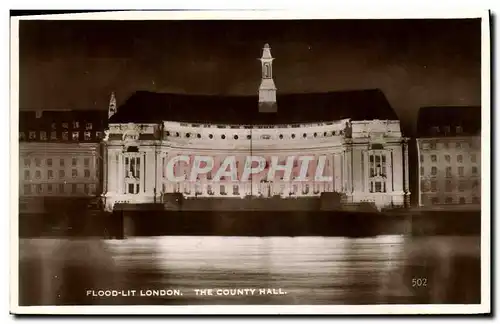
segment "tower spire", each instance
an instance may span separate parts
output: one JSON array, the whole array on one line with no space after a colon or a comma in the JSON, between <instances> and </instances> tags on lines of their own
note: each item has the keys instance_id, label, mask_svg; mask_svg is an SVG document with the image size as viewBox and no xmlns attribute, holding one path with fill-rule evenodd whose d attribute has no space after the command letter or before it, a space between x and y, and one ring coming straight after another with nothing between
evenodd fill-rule
<instances>
[{"instance_id":1,"label":"tower spire","mask_svg":"<svg viewBox=\"0 0 500 324\"><path fill-rule=\"evenodd\" d=\"M117 111L117 107L115 93L113 92L112 91L109 103L108 112L108 119L112 117Z\"/></svg>"},{"instance_id":2,"label":"tower spire","mask_svg":"<svg viewBox=\"0 0 500 324\"><path fill-rule=\"evenodd\" d=\"M271 54L271 50L270 45L266 43L263 49L262 56L259 60L261 61L262 73L261 81L259 89L259 112L277 112L276 93L276 87L272 75L272 63L274 59Z\"/></svg>"}]
</instances>

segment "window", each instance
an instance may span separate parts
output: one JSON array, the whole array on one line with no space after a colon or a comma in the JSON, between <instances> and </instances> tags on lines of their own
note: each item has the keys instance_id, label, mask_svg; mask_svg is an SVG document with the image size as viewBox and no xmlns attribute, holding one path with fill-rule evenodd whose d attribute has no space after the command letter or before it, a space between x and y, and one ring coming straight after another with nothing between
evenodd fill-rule
<instances>
[{"instance_id":1,"label":"window","mask_svg":"<svg viewBox=\"0 0 500 324\"><path fill-rule=\"evenodd\" d=\"M84 184L84 192L85 194L89 194L90 190L89 189L89 184Z\"/></svg>"},{"instance_id":2,"label":"window","mask_svg":"<svg viewBox=\"0 0 500 324\"><path fill-rule=\"evenodd\" d=\"M29 134L29 139L31 140L35 140L36 138L36 132L34 131L30 131Z\"/></svg>"},{"instance_id":3,"label":"window","mask_svg":"<svg viewBox=\"0 0 500 324\"><path fill-rule=\"evenodd\" d=\"M463 128L460 126L456 126L456 132L457 134L461 134L463 132Z\"/></svg>"},{"instance_id":4,"label":"window","mask_svg":"<svg viewBox=\"0 0 500 324\"><path fill-rule=\"evenodd\" d=\"M437 155L433 155L435 154L431 155L431 162L437 162Z\"/></svg>"},{"instance_id":5,"label":"window","mask_svg":"<svg viewBox=\"0 0 500 324\"><path fill-rule=\"evenodd\" d=\"M72 140L77 141L79 140L79 132L72 132Z\"/></svg>"},{"instance_id":6,"label":"window","mask_svg":"<svg viewBox=\"0 0 500 324\"><path fill-rule=\"evenodd\" d=\"M451 197L446 197L445 202L447 204L452 204L453 202L453 198Z\"/></svg>"},{"instance_id":7,"label":"window","mask_svg":"<svg viewBox=\"0 0 500 324\"><path fill-rule=\"evenodd\" d=\"M382 183L380 182L375 182L375 192L382 192Z\"/></svg>"},{"instance_id":8,"label":"window","mask_svg":"<svg viewBox=\"0 0 500 324\"><path fill-rule=\"evenodd\" d=\"M433 166L431 169L431 175L435 176L436 174L437 176L437 167Z\"/></svg>"},{"instance_id":9,"label":"window","mask_svg":"<svg viewBox=\"0 0 500 324\"><path fill-rule=\"evenodd\" d=\"M86 123L86 128L84 129L88 130L92 130L92 125L93 127L92 123Z\"/></svg>"},{"instance_id":10,"label":"window","mask_svg":"<svg viewBox=\"0 0 500 324\"><path fill-rule=\"evenodd\" d=\"M422 177L423 175L424 177L425 173L424 171L425 171L424 168L425 167L420 167L420 173Z\"/></svg>"},{"instance_id":11,"label":"window","mask_svg":"<svg viewBox=\"0 0 500 324\"><path fill-rule=\"evenodd\" d=\"M450 155L445 155L445 160L448 164L449 163L451 162L451 158Z\"/></svg>"},{"instance_id":12,"label":"window","mask_svg":"<svg viewBox=\"0 0 500 324\"><path fill-rule=\"evenodd\" d=\"M78 170L76 169L72 169L72 177L75 178L78 176Z\"/></svg>"},{"instance_id":13,"label":"window","mask_svg":"<svg viewBox=\"0 0 500 324\"><path fill-rule=\"evenodd\" d=\"M64 159L60 159L60 167L64 167L65 165L65 160Z\"/></svg>"},{"instance_id":14,"label":"window","mask_svg":"<svg viewBox=\"0 0 500 324\"><path fill-rule=\"evenodd\" d=\"M431 190L432 192L436 192L437 190L437 181L433 180L432 180L430 184L431 184Z\"/></svg>"},{"instance_id":15,"label":"window","mask_svg":"<svg viewBox=\"0 0 500 324\"><path fill-rule=\"evenodd\" d=\"M25 167L29 167L31 163L31 160L27 158L25 158L24 161L24 165Z\"/></svg>"},{"instance_id":16,"label":"window","mask_svg":"<svg viewBox=\"0 0 500 324\"><path fill-rule=\"evenodd\" d=\"M461 148L461 143L456 143L456 148L459 149Z\"/></svg>"},{"instance_id":17,"label":"window","mask_svg":"<svg viewBox=\"0 0 500 324\"><path fill-rule=\"evenodd\" d=\"M88 167L90 163L90 159L88 158L84 158L84 166L87 167Z\"/></svg>"},{"instance_id":18,"label":"window","mask_svg":"<svg viewBox=\"0 0 500 324\"><path fill-rule=\"evenodd\" d=\"M266 63L265 66L265 78L270 78L271 76L271 68L269 63Z\"/></svg>"},{"instance_id":19,"label":"window","mask_svg":"<svg viewBox=\"0 0 500 324\"><path fill-rule=\"evenodd\" d=\"M126 177L129 178L140 178L140 158L138 157L125 157L125 163Z\"/></svg>"},{"instance_id":20,"label":"window","mask_svg":"<svg viewBox=\"0 0 500 324\"><path fill-rule=\"evenodd\" d=\"M86 178L90 178L90 170L86 169L84 171L84 177Z\"/></svg>"},{"instance_id":21,"label":"window","mask_svg":"<svg viewBox=\"0 0 500 324\"><path fill-rule=\"evenodd\" d=\"M476 163L477 161L477 159L476 154L471 154L471 161L472 163Z\"/></svg>"},{"instance_id":22,"label":"window","mask_svg":"<svg viewBox=\"0 0 500 324\"><path fill-rule=\"evenodd\" d=\"M87 141L91 140L91 132L87 131L85 131L84 134L84 140Z\"/></svg>"},{"instance_id":23,"label":"window","mask_svg":"<svg viewBox=\"0 0 500 324\"><path fill-rule=\"evenodd\" d=\"M225 188L225 186L224 185L220 185L220 194L222 195L226 195Z\"/></svg>"},{"instance_id":24,"label":"window","mask_svg":"<svg viewBox=\"0 0 500 324\"><path fill-rule=\"evenodd\" d=\"M47 141L47 133L45 131L41 131L40 134L40 139L45 141L46 139Z\"/></svg>"},{"instance_id":25,"label":"window","mask_svg":"<svg viewBox=\"0 0 500 324\"><path fill-rule=\"evenodd\" d=\"M62 133L62 139L64 140L68 140L68 133L69 132L65 131L63 132Z\"/></svg>"},{"instance_id":26,"label":"window","mask_svg":"<svg viewBox=\"0 0 500 324\"><path fill-rule=\"evenodd\" d=\"M458 175L461 177L465 176L464 175L464 167L458 167Z\"/></svg>"},{"instance_id":27,"label":"window","mask_svg":"<svg viewBox=\"0 0 500 324\"><path fill-rule=\"evenodd\" d=\"M48 179L53 179L54 175L53 174L53 170L49 170L48 169L47 174Z\"/></svg>"},{"instance_id":28,"label":"window","mask_svg":"<svg viewBox=\"0 0 500 324\"><path fill-rule=\"evenodd\" d=\"M462 163L463 161L463 156L461 155L457 155L457 161L458 163Z\"/></svg>"},{"instance_id":29,"label":"window","mask_svg":"<svg viewBox=\"0 0 500 324\"><path fill-rule=\"evenodd\" d=\"M79 122L77 121L73 121L73 128L79 128Z\"/></svg>"},{"instance_id":30,"label":"window","mask_svg":"<svg viewBox=\"0 0 500 324\"><path fill-rule=\"evenodd\" d=\"M475 166L473 166L472 169L472 173L473 175L477 175L478 173L478 168Z\"/></svg>"},{"instance_id":31,"label":"window","mask_svg":"<svg viewBox=\"0 0 500 324\"><path fill-rule=\"evenodd\" d=\"M460 181L459 184L459 191L461 192L465 191L467 186L467 182L465 181Z\"/></svg>"},{"instance_id":32,"label":"window","mask_svg":"<svg viewBox=\"0 0 500 324\"><path fill-rule=\"evenodd\" d=\"M72 158L72 166L77 166L77 158Z\"/></svg>"},{"instance_id":33,"label":"window","mask_svg":"<svg viewBox=\"0 0 500 324\"><path fill-rule=\"evenodd\" d=\"M36 170L35 174L35 178L38 179L42 178L41 177L41 171L40 170Z\"/></svg>"},{"instance_id":34,"label":"window","mask_svg":"<svg viewBox=\"0 0 500 324\"><path fill-rule=\"evenodd\" d=\"M41 159L37 158L35 158L35 163L36 167L40 167L41 165Z\"/></svg>"},{"instance_id":35,"label":"window","mask_svg":"<svg viewBox=\"0 0 500 324\"><path fill-rule=\"evenodd\" d=\"M31 185L27 184L28 185L24 185L24 194L31 194Z\"/></svg>"},{"instance_id":36,"label":"window","mask_svg":"<svg viewBox=\"0 0 500 324\"><path fill-rule=\"evenodd\" d=\"M439 198L438 197L434 197L431 199L431 203L434 204L439 204Z\"/></svg>"},{"instance_id":37,"label":"window","mask_svg":"<svg viewBox=\"0 0 500 324\"><path fill-rule=\"evenodd\" d=\"M444 133L450 133L450 126L444 126L443 129Z\"/></svg>"},{"instance_id":38,"label":"window","mask_svg":"<svg viewBox=\"0 0 500 324\"><path fill-rule=\"evenodd\" d=\"M77 194L77 184L72 184L71 187L71 193L75 194L76 192Z\"/></svg>"},{"instance_id":39,"label":"window","mask_svg":"<svg viewBox=\"0 0 500 324\"><path fill-rule=\"evenodd\" d=\"M453 190L453 185L451 180L447 180L445 184L445 191L448 192L452 192Z\"/></svg>"},{"instance_id":40,"label":"window","mask_svg":"<svg viewBox=\"0 0 500 324\"><path fill-rule=\"evenodd\" d=\"M436 143L435 142L431 142L429 145L430 149L432 150L436 150Z\"/></svg>"},{"instance_id":41,"label":"window","mask_svg":"<svg viewBox=\"0 0 500 324\"><path fill-rule=\"evenodd\" d=\"M211 187L211 185L207 185L207 192L209 195L213 195L212 185Z\"/></svg>"},{"instance_id":42,"label":"window","mask_svg":"<svg viewBox=\"0 0 500 324\"><path fill-rule=\"evenodd\" d=\"M50 193L54 192L53 191L53 185L52 184L48 184L47 187L47 191Z\"/></svg>"},{"instance_id":43,"label":"window","mask_svg":"<svg viewBox=\"0 0 500 324\"><path fill-rule=\"evenodd\" d=\"M65 194L65 185L63 184L59 184L59 193L63 194L64 192Z\"/></svg>"},{"instance_id":44,"label":"window","mask_svg":"<svg viewBox=\"0 0 500 324\"><path fill-rule=\"evenodd\" d=\"M59 170L59 178L64 178L65 176L65 171L63 170Z\"/></svg>"},{"instance_id":45,"label":"window","mask_svg":"<svg viewBox=\"0 0 500 324\"><path fill-rule=\"evenodd\" d=\"M452 167L448 166L450 167L446 167L446 177L452 177Z\"/></svg>"},{"instance_id":46,"label":"window","mask_svg":"<svg viewBox=\"0 0 500 324\"><path fill-rule=\"evenodd\" d=\"M443 147L444 149L448 149L449 148L449 144L450 143L447 142L443 143Z\"/></svg>"},{"instance_id":47,"label":"window","mask_svg":"<svg viewBox=\"0 0 500 324\"><path fill-rule=\"evenodd\" d=\"M309 185L307 184L306 183L302 190L303 195L304 194L308 194L309 192Z\"/></svg>"},{"instance_id":48,"label":"window","mask_svg":"<svg viewBox=\"0 0 500 324\"><path fill-rule=\"evenodd\" d=\"M24 178L25 180L29 180L30 178L30 172L29 170L25 170L24 173Z\"/></svg>"},{"instance_id":49,"label":"window","mask_svg":"<svg viewBox=\"0 0 500 324\"><path fill-rule=\"evenodd\" d=\"M53 140L57 140L57 132L55 131L51 131L50 139Z\"/></svg>"},{"instance_id":50,"label":"window","mask_svg":"<svg viewBox=\"0 0 500 324\"><path fill-rule=\"evenodd\" d=\"M25 133L23 132L19 132L19 140L25 140Z\"/></svg>"},{"instance_id":51,"label":"window","mask_svg":"<svg viewBox=\"0 0 500 324\"><path fill-rule=\"evenodd\" d=\"M297 185L294 184L292 187L291 193L294 194L297 192Z\"/></svg>"},{"instance_id":52,"label":"window","mask_svg":"<svg viewBox=\"0 0 500 324\"><path fill-rule=\"evenodd\" d=\"M54 123L51 123L51 129L54 130L56 129L56 123L52 122Z\"/></svg>"},{"instance_id":53,"label":"window","mask_svg":"<svg viewBox=\"0 0 500 324\"><path fill-rule=\"evenodd\" d=\"M464 197L460 197L459 199L459 203L461 204L465 204L466 202L466 201Z\"/></svg>"},{"instance_id":54,"label":"window","mask_svg":"<svg viewBox=\"0 0 500 324\"><path fill-rule=\"evenodd\" d=\"M210 180L212 179L212 175L211 172L208 172L207 175L207 179Z\"/></svg>"},{"instance_id":55,"label":"window","mask_svg":"<svg viewBox=\"0 0 500 324\"><path fill-rule=\"evenodd\" d=\"M52 167L52 159L50 158L48 158L46 162L46 163L48 167Z\"/></svg>"},{"instance_id":56,"label":"window","mask_svg":"<svg viewBox=\"0 0 500 324\"><path fill-rule=\"evenodd\" d=\"M102 132L98 131L96 131L95 134L96 139L100 139L102 136Z\"/></svg>"},{"instance_id":57,"label":"window","mask_svg":"<svg viewBox=\"0 0 500 324\"><path fill-rule=\"evenodd\" d=\"M69 123L66 122L62 123L62 128L63 128L67 129L68 128L68 124Z\"/></svg>"},{"instance_id":58,"label":"window","mask_svg":"<svg viewBox=\"0 0 500 324\"><path fill-rule=\"evenodd\" d=\"M36 192L39 194L41 194L43 190L42 189L42 184L37 184L36 187Z\"/></svg>"},{"instance_id":59,"label":"window","mask_svg":"<svg viewBox=\"0 0 500 324\"><path fill-rule=\"evenodd\" d=\"M472 183L472 188L473 190L477 189L480 185L478 180L474 180Z\"/></svg>"},{"instance_id":60,"label":"window","mask_svg":"<svg viewBox=\"0 0 500 324\"><path fill-rule=\"evenodd\" d=\"M233 195L239 195L239 186L237 185L233 185Z\"/></svg>"}]
</instances>

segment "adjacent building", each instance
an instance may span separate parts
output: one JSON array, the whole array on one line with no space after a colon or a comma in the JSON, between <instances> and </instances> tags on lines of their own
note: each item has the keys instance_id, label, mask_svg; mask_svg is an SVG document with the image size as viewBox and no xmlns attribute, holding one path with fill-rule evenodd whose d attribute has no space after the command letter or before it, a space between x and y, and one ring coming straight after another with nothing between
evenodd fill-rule
<instances>
[{"instance_id":1,"label":"adjacent building","mask_svg":"<svg viewBox=\"0 0 500 324\"><path fill-rule=\"evenodd\" d=\"M71 204L72 198L86 198L99 197L102 192L102 147L101 142L107 119L106 112L96 111L43 111L21 111L19 121L19 181L20 213L40 213L47 212L52 208L56 210L61 210L62 206Z\"/></svg>"},{"instance_id":2,"label":"adjacent building","mask_svg":"<svg viewBox=\"0 0 500 324\"><path fill-rule=\"evenodd\" d=\"M260 86L254 95L245 96L191 95L140 91L133 94L120 107L116 107L116 99L112 97L109 110L109 124L104 141L106 147L104 161L103 186L106 209L111 211L117 203L136 205L161 201L166 194L177 193L187 198L213 197L235 199L251 196L296 199L317 197L326 192L341 193L347 202L372 202L380 208L390 206L402 206L409 202L408 155L408 139L402 135L399 120L382 91L375 89L318 93L284 94L278 92L273 77L271 48L266 44L262 50ZM211 173L181 182L173 182L167 177L169 161L179 155L212 156L216 167L221 165L227 156L234 156L238 174L242 172L247 156L266 156L265 171L285 163L289 157L310 156L316 164L321 156L326 156L324 170L330 181L316 181L314 177L299 181L287 180L279 176L270 180L256 174L247 180L228 178L215 182ZM174 170L178 174L189 175L190 163L177 163ZM294 159L292 174L296 177L301 171L301 163Z\"/></svg>"},{"instance_id":3,"label":"adjacent building","mask_svg":"<svg viewBox=\"0 0 500 324\"><path fill-rule=\"evenodd\" d=\"M418 202L421 207L437 206L450 208L467 206L480 208L481 194L481 108L468 106L454 107L422 107L419 112L417 130L417 147L419 158L419 183Z\"/></svg>"}]
</instances>

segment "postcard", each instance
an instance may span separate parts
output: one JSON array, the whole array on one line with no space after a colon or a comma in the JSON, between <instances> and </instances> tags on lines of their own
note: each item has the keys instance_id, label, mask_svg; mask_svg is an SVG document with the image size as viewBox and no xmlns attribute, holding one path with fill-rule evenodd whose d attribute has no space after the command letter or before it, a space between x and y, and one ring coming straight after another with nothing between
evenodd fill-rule
<instances>
[{"instance_id":1,"label":"postcard","mask_svg":"<svg viewBox=\"0 0 500 324\"><path fill-rule=\"evenodd\" d=\"M480 314L491 313L490 260L490 54L489 12L366 12L228 11L131 11L18 15L11 12L11 265L11 313L18 314Z\"/></svg>"}]
</instances>

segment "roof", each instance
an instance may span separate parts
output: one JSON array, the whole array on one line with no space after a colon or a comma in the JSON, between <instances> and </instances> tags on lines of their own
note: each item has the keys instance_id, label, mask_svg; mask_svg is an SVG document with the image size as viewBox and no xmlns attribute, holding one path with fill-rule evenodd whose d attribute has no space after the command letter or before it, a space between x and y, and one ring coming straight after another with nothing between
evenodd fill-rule
<instances>
[{"instance_id":1,"label":"roof","mask_svg":"<svg viewBox=\"0 0 500 324\"><path fill-rule=\"evenodd\" d=\"M25 132L26 138L21 140L32 141L37 141L41 140L41 131L47 134L47 141L62 141L62 131L68 131L72 133L79 131L79 138L84 139L83 132L90 131L93 139L96 132L103 132L107 124L107 112L99 110L73 110L31 111L19 111L19 132ZM56 131L55 140L48 135ZM28 136L28 132L34 132L34 137ZM92 124L91 130L87 126L88 122ZM67 123L67 125L62 124Z\"/></svg>"},{"instance_id":2,"label":"roof","mask_svg":"<svg viewBox=\"0 0 500 324\"><path fill-rule=\"evenodd\" d=\"M481 106L431 106L429 107L422 107L419 111L417 125L417 137L431 137L454 136L462 136L479 135L481 130Z\"/></svg>"},{"instance_id":3,"label":"roof","mask_svg":"<svg viewBox=\"0 0 500 324\"><path fill-rule=\"evenodd\" d=\"M397 116L390 105L382 91L375 89L371 90L363 90L319 93L277 94L277 103L278 109L276 113L258 113L258 96L187 95L183 94L157 93L142 91L136 92L122 105L118 108L118 112L110 118L110 123L126 123L131 122L150 123L159 122L164 120L169 121L222 124L287 124L338 120L348 118L355 120L369 120L373 119L398 120Z\"/></svg>"}]
</instances>

